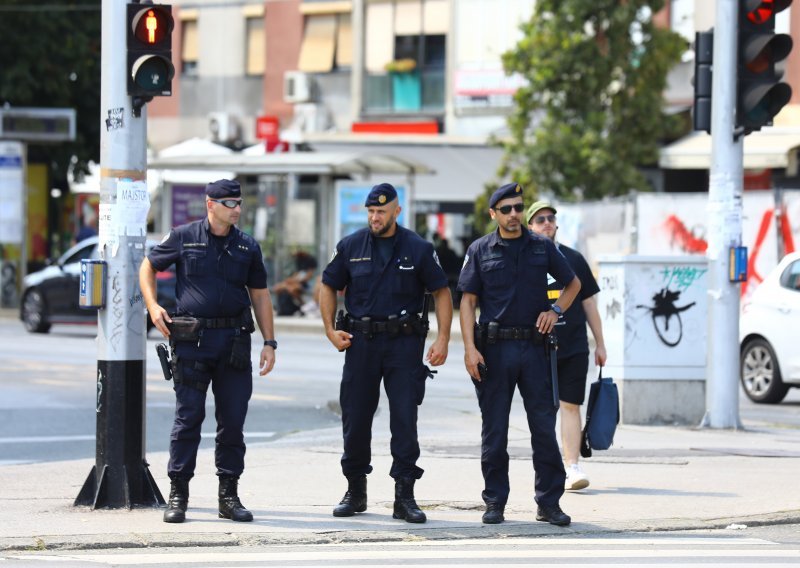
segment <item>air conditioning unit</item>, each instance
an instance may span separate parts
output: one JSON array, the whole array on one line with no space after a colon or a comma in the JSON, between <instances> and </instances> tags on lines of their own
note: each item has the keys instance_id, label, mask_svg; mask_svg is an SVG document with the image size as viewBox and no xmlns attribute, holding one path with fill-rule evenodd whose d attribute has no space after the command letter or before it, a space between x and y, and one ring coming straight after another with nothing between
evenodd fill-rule
<instances>
[{"instance_id":1,"label":"air conditioning unit","mask_svg":"<svg viewBox=\"0 0 800 568\"><path fill-rule=\"evenodd\" d=\"M242 131L241 125L236 117L226 112L213 112L208 114L208 126L213 142L226 143L240 139Z\"/></svg>"},{"instance_id":2,"label":"air conditioning unit","mask_svg":"<svg viewBox=\"0 0 800 568\"><path fill-rule=\"evenodd\" d=\"M313 94L313 79L308 74L298 71L288 71L284 73L283 94L283 98L286 103L302 103L311 101Z\"/></svg>"},{"instance_id":3,"label":"air conditioning unit","mask_svg":"<svg viewBox=\"0 0 800 568\"><path fill-rule=\"evenodd\" d=\"M294 116L289 129L298 132L308 133L319 132L323 132L329 129L331 125L329 114L325 107L319 104L311 103L305 103L294 105Z\"/></svg>"}]
</instances>

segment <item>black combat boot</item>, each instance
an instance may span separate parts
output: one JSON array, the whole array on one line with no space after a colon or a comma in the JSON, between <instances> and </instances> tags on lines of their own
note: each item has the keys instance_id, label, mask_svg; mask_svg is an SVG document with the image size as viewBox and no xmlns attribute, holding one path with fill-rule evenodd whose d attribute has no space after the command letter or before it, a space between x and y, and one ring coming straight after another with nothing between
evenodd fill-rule
<instances>
[{"instance_id":1,"label":"black combat boot","mask_svg":"<svg viewBox=\"0 0 800 568\"><path fill-rule=\"evenodd\" d=\"M243 506L238 496L238 477L228 476L219 476L219 490L218 494L219 500L219 518L224 518L239 522L249 522L253 520L253 514Z\"/></svg>"},{"instance_id":2,"label":"black combat boot","mask_svg":"<svg viewBox=\"0 0 800 568\"><path fill-rule=\"evenodd\" d=\"M415 481L413 478L397 478L395 485L395 496L393 518L398 519L404 519L410 523L426 523L426 514L420 510L415 500L413 492Z\"/></svg>"},{"instance_id":3,"label":"black combat boot","mask_svg":"<svg viewBox=\"0 0 800 568\"><path fill-rule=\"evenodd\" d=\"M188 505L189 491L189 479L176 477L178 478L171 479L171 488L169 498L168 507L163 516L163 521L169 523L181 523L185 521L185 514Z\"/></svg>"},{"instance_id":4,"label":"black combat boot","mask_svg":"<svg viewBox=\"0 0 800 568\"><path fill-rule=\"evenodd\" d=\"M333 516L340 517L347 517L352 516L356 513L364 512L367 507L367 495L366 491L367 483L366 475L359 475L361 476L348 477L348 488L344 496L340 502L333 510Z\"/></svg>"}]
</instances>

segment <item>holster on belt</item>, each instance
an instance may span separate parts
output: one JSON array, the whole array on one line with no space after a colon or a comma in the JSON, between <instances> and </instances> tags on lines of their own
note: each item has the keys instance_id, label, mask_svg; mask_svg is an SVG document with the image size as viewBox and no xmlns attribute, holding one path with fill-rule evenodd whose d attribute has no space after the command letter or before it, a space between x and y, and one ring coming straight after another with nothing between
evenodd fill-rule
<instances>
[{"instance_id":1,"label":"holster on belt","mask_svg":"<svg viewBox=\"0 0 800 568\"><path fill-rule=\"evenodd\" d=\"M485 328L481 325L476 323L474 327L474 343L476 348L480 353L484 353L485 339Z\"/></svg>"},{"instance_id":2,"label":"holster on belt","mask_svg":"<svg viewBox=\"0 0 800 568\"><path fill-rule=\"evenodd\" d=\"M345 314L343 310L339 310L336 317L334 326L335 330L339 330L344 331L349 333L351 331L350 326L350 321L349 317Z\"/></svg>"},{"instance_id":3,"label":"holster on belt","mask_svg":"<svg viewBox=\"0 0 800 568\"><path fill-rule=\"evenodd\" d=\"M487 323L486 330L486 336L485 340L486 344L491 345L495 344L499 336L500 325L499 322L494 321Z\"/></svg>"}]
</instances>

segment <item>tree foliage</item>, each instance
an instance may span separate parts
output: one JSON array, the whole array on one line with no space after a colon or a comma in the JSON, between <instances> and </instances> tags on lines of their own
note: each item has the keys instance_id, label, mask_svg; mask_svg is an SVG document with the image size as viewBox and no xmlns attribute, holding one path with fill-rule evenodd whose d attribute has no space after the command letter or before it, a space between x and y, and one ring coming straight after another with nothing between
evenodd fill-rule
<instances>
[{"instance_id":1,"label":"tree foliage","mask_svg":"<svg viewBox=\"0 0 800 568\"><path fill-rule=\"evenodd\" d=\"M537 0L532 18L521 26L524 35L514 48L502 56L506 73L518 73L526 79L526 84L516 92L513 111L508 120L511 136L502 143L504 155L499 174L503 182L513 180L522 184L529 199L544 193L566 200L592 199L648 189L648 185L638 166L656 164L659 141L678 134L679 125L661 111L667 73L679 60L688 45L677 33L653 25L652 15L663 7L664 0ZM477 204L486 205L485 196Z\"/></svg>"},{"instance_id":2,"label":"tree foliage","mask_svg":"<svg viewBox=\"0 0 800 568\"><path fill-rule=\"evenodd\" d=\"M101 0L4 0L0 5L0 105L15 107L59 107L76 109L77 133L75 142L44 145L30 143L28 147L28 161L46 163L50 166L51 182L55 187L65 187L67 167L75 156L77 170L84 170L86 162L99 159L100 129L100 88Z\"/></svg>"}]
</instances>

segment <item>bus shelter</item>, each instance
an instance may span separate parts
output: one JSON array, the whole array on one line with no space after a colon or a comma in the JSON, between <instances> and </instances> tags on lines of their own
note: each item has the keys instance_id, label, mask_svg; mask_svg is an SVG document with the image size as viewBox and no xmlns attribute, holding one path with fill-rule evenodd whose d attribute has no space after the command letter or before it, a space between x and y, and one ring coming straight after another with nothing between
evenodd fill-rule
<instances>
[{"instance_id":1,"label":"bus shelter","mask_svg":"<svg viewBox=\"0 0 800 568\"><path fill-rule=\"evenodd\" d=\"M342 237L367 223L362 201L373 184L388 182L398 188L403 209L399 223L414 230L414 215L415 179L417 175L435 173L431 168L419 161L379 154L298 152L252 154L246 150L240 153L208 156L160 156L149 161L149 167L163 176L153 208L153 230L157 233L167 233L171 227L205 216L203 190L206 183L232 174L242 184L244 205L239 227L260 241L267 266L271 285L293 272L293 255L300 250L314 256L320 269L330 257L336 243ZM180 171L191 172L191 176L181 178Z\"/></svg>"}]
</instances>

